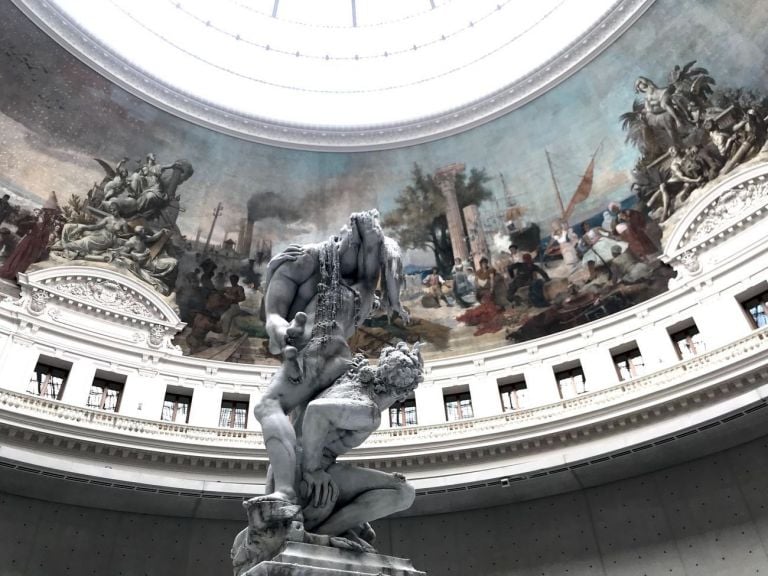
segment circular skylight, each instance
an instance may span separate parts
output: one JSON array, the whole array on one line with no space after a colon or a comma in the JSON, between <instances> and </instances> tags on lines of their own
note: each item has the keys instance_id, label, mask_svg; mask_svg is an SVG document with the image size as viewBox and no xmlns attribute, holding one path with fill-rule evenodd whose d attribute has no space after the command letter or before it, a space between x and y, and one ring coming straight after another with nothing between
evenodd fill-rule
<instances>
[{"instance_id":1,"label":"circular skylight","mask_svg":"<svg viewBox=\"0 0 768 576\"><path fill-rule=\"evenodd\" d=\"M283 134L303 128L314 132L351 133L386 128L388 132L403 131L445 115L448 126L452 116L475 122L480 115L498 111L499 106L488 106L488 99L508 100L513 91L503 92L559 55L567 60L571 49L597 24L610 20L614 30L648 1L620 2L616 0L368 0L104 0L95 3L78 0L51 0L39 3L60 14L89 42L172 91L184 109L193 102L252 122L267 129L283 126ZM28 7L38 2L23 0Z\"/></svg>"}]
</instances>

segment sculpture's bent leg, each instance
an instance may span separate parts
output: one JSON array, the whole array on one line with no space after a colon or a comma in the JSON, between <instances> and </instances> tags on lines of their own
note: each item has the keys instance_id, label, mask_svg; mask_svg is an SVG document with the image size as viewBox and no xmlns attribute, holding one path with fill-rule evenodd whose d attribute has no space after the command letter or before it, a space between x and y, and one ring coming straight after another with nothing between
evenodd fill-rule
<instances>
[{"instance_id":1,"label":"sculpture's bent leg","mask_svg":"<svg viewBox=\"0 0 768 576\"><path fill-rule=\"evenodd\" d=\"M278 399L271 396L263 396L254 408L254 413L261 426L265 445L274 474L274 491L269 497L285 500L289 502L296 502L296 495L293 487L295 478L296 456L295 450L296 442L295 432Z\"/></svg>"},{"instance_id":2,"label":"sculpture's bent leg","mask_svg":"<svg viewBox=\"0 0 768 576\"><path fill-rule=\"evenodd\" d=\"M306 526L319 534L340 535L357 528L362 524L381 518L410 507L415 497L415 489L401 476L378 471L359 468L346 464L334 464L327 470L339 488L339 495L335 512L316 527Z\"/></svg>"},{"instance_id":3,"label":"sculpture's bent leg","mask_svg":"<svg viewBox=\"0 0 768 576\"><path fill-rule=\"evenodd\" d=\"M289 345L284 352L284 362L273 378L268 389L254 407L253 413L261 426L265 446L273 472L274 482L274 491L269 497L296 503L296 496L294 487L296 463L296 433L286 413L286 408L281 401L282 397L290 394L291 389L302 385L302 376L297 350Z\"/></svg>"}]
</instances>

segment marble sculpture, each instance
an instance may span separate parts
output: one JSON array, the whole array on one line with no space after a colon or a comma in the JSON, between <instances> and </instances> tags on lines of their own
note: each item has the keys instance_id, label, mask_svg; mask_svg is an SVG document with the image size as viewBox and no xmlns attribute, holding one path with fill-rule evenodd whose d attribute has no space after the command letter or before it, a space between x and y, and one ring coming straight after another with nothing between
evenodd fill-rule
<instances>
[{"instance_id":1,"label":"marble sculpture","mask_svg":"<svg viewBox=\"0 0 768 576\"><path fill-rule=\"evenodd\" d=\"M368 522L410 507L416 493L402 475L361 468L347 463L337 462L337 458L363 443L379 426L381 412L410 394L422 380L423 364L418 345L411 348L403 342L383 350L377 366L370 365L362 355L353 355L346 341L374 308L383 307L389 315L398 314L405 320L409 319L398 298L403 277L399 246L383 234L376 210L352 214L348 227L325 242L304 246L293 245L270 261L263 309L272 352L282 354L282 365L253 411L260 422L270 462L266 495L252 498L245 502L249 526L238 534L231 550L235 576L258 573L257 565L272 558L289 542L307 543L361 552L373 552L375 533Z\"/></svg>"}]
</instances>

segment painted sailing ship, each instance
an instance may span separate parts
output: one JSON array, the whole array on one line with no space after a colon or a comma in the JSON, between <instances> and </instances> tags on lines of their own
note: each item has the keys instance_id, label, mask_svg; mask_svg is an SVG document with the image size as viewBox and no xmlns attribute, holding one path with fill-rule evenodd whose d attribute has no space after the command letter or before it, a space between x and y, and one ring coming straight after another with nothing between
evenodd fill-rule
<instances>
[{"instance_id":1,"label":"painted sailing ship","mask_svg":"<svg viewBox=\"0 0 768 576\"><path fill-rule=\"evenodd\" d=\"M502 173L500 177L502 183L507 204L504 217L504 227L507 234L509 235L510 243L517 245L521 251L532 252L538 249L540 241L540 227L535 222L525 221L524 217L527 209L517 201L515 197L511 194Z\"/></svg>"},{"instance_id":2,"label":"painted sailing ship","mask_svg":"<svg viewBox=\"0 0 768 576\"><path fill-rule=\"evenodd\" d=\"M534 222L525 222L524 218L526 211L525 207L518 203L514 196L510 193L503 175L500 176L507 202L505 214L505 226L511 243L517 245L520 251L533 252L540 248L541 238L540 227ZM565 222L569 221L577 205L587 199L592 191L594 176L595 159L601 148L602 142L594 152L567 206L563 202L562 195L554 171L549 152L545 150L548 165L554 188L555 196L561 219ZM547 254L553 256L559 254L556 243L548 249Z\"/></svg>"},{"instance_id":3,"label":"painted sailing ship","mask_svg":"<svg viewBox=\"0 0 768 576\"><path fill-rule=\"evenodd\" d=\"M602 146L602 142L594 152L567 206L564 205L559 186L554 171L551 159L549 152L545 150L545 152L555 194L555 198L560 212L560 220L567 225L570 221L576 206L587 199L591 193L593 187L595 160ZM561 256L559 243L550 238L544 253L545 257L550 258Z\"/></svg>"}]
</instances>

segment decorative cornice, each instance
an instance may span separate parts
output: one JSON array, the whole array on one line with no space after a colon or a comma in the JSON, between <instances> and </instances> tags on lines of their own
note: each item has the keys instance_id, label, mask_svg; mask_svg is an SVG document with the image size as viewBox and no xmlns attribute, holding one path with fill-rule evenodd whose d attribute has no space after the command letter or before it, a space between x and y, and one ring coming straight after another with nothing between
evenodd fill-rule
<instances>
[{"instance_id":1,"label":"decorative cornice","mask_svg":"<svg viewBox=\"0 0 768 576\"><path fill-rule=\"evenodd\" d=\"M438 463L447 455L462 453L471 448L489 456L510 452L531 450L572 443L592 435L605 433L691 406L719 401L720 396L764 385L768 344L768 329L756 331L728 345L646 376L560 402L493 416L434 425L378 430L358 449L343 459L377 467L386 461L402 467L423 460ZM200 427L138 418L71 405L18 392L0 389L0 425L52 438L53 444L81 451L96 450L93 446L108 446L107 453L145 458L152 454L166 454L175 459L196 456L210 459L267 461L261 431Z\"/></svg>"},{"instance_id":2,"label":"decorative cornice","mask_svg":"<svg viewBox=\"0 0 768 576\"><path fill-rule=\"evenodd\" d=\"M148 288L122 274L99 267L79 266L52 266L19 275L22 297L28 299L28 310L34 315L39 315L44 311L46 301L53 300L66 304L77 309L82 313L108 317L114 321L157 325L178 329L183 326L171 304Z\"/></svg>"},{"instance_id":3,"label":"decorative cornice","mask_svg":"<svg viewBox=\"0 0 768 576\"><path fill-rule=\"evenodd\" d=\"M655 0L621 0L590 29L554 57L528 74L494 93L455 109L401 123L348 127L289 124L236 112L172 88L111 52L59 11L56 6L43 0L13 0L18 7L57 42L91 67L133 94L177 116L226 134L265 144L298 149L348 151L376 150L407 146L455 134L489 121L518 108L549 90L586 65L612 43L650 7Z\"/></svg>"},{"instance_id":4,"label":"decorative cornice","mask_svg":"<svg viewBox=\"0 0 768 576\"><path fill-rule=\"evenodd\" d=\"M180 349L172 343L173 337L184 327L170 302L139 282L125 275L106 268L82 265L64 266L46 266L30 272L18 274L21 296L19 300L0 304L0 306L27 312L36 329L40 327L37 320L45 318L66 330L74 330L97 341L108 335L111 340L139 346L143 344L153 350L163 350L180 355Z\"/></svg>"},{"instance_id":5,"label":"decorative cornice","mask_svg":"<svg viewBox=\"0 0 768 576\"><path fill-rule=\"evenodd\" d=\"M676 224L669 235L662 259L671 265L680 264L688 274L697 274L701 269L700 256L715 246L719 245L738 233L762 220L768 213L768 163L762 155L755 165L741 170L719 182L701 195Z\"/></svg>"}]
</instances>

